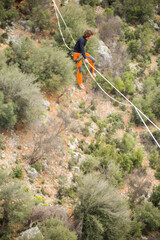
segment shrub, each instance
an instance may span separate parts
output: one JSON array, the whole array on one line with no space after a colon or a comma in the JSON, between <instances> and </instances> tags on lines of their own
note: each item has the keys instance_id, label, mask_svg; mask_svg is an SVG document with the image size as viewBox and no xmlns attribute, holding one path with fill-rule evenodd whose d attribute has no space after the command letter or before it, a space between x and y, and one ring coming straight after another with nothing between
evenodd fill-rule
<instances>
[{"instance_id":1,"label":"shrub","mask_svg":"<svg viewBox=\"0 0 160 240\"><path fill-rule=\"evenodd\" d=\"M117 193L116 193L115 189L111 187L109 183L100 176L99 176L94 173L93 175L88 175L84 177L82 181L79 185L78 192L78 200L79 202L76 207L74 212L75 218L81 220L82 227L81 239L115 239L113 240L120 239L124 239L129 229L129 223L130 223L128 211L128 207L125 201L121 199Z\"/></svg>"},{"instance_id":2,"label":"shrub","mask_svg":"<svg viewBox=\"0 0 160 240\"><path fill-rule=\"evenodd\" d=\"M4 51L0 51L0 70L4 68L5 66L6 68L6 63L7 59L5 55Z\"/></svg>"},{"instance_id":3,"label":"shrub","mask_svg":"<svg viewBox=\"0 0 160 240\"><path fill-rule=\"evenodd\" d=\"M159 153L156 149L151 149L150 155L149 159L150 165L153 169L156 169L157 165L159 165L159 156L160 158Z\"/></svg>"},{"instance_id":4,"label":"shrub","mask_svg":"<svg viewBox=\"0 0 160 240\"><path fill-rule=\"evenodd\" d=\"M49 219L41 225L40 224L40 228L45 239L63 240L76 240L77 238L76 234L74 232L70 232L67 228L68 227L65 227L63 223L60 219L56 218L53 218Z\"/></svg>"},{"instance_id":5,"label":"shrub","mask_svg":"<svg viewBox=\"0 0 160 240\"><path fill-rule=\"evenodd\" d=\"M116 3L114 5L117 13L126 18L127 22L134 23L144 23L150 20L151 19L153 19L154 13L154 8L153 1L151 0L148 1L146 5L145 2L146 4L145 0L140 1L138 0L123 0L125 1L119 0L121 1L116 1Z\"/></svg>"},{"instance_id":6,"label":"shrub","mask_svg":"<svg viewBox=\"0 0 160 240\"><path fill-rule=\"evenodd\" d=\"M44 86L48 88L47 89L51 91L55 90L59 90L63 87L67 85L72 82L73 76L73 62L67 56L66 52L57 48L47 47L37 48L36 49L31 41L31 40L26 39L22 39L22 40L21 44L13 44L12 49L12 56L8 58L14 62L18 63L20 68L25 72L27 73L31 73L35 75L37 81L43 82Z\"/></svg>"},{"instance_id":7,"label":"shrub","mask_svg":"<svg viewBox=\"0 0 160 240\"><path fill-rule=\"evenodd\" d=\"M28 23L34 33L38 28L38 31L41 31L45 29L51 31L53 27L53 22L50 9L49 8L49 1L47 0L27 0L21 4L20 7L21 11L25 14L27 19L29 20Z\"/></svg>"},{"instance_id":8,"label":"shrub","mask_svg":"<svg viewBox=\"0 0 160 240\"><path fill-rule=\"evenodd\" d=\"M144 94L148 94L149 93L153 90L154 90L156 86L156 82L154 78L152 77L151 77L144 79L143 86L143 88Z\"/></svg>"},{"instance_id":9,"label":"shrub","mask_svg":"<svg viewBox=\"0 0 160 240\"><path fill-rule=\"evenodd\" d=\"M160 180L160 168L159 166L156 170L155 174L154 174L156 179Z\"/></svg>"},{"instance_id":10,"label":"shrub","mask_svg":"<svg viewBox=\"0 0 160 240\"><path fill-rule=\"evenodd\" d=\"M14 5L14 0L0 0L0 27L5 28L7 25L8 22L10 25L12 21L18 18L18 14L19 15L17 10L15 9L13 5Z\"/></svg>"},{"instance_id":11,"label":"shrub","mask_svg":"<svg viewBox=\"0 0 160 240\"><path fill-rule=\"evenodd\" d=\"M82 5L87 4L88 6L88 4L93 7L97 5L98 3L99 5L99 0L80 0L80 4Z\"/></svg>"},{"instance_id":12,"label":"shrub","mask_svg":"<svg viewBox=\"0 0 160 240\"><path fill-rule=\"evenodd\" d=\"M124 81L125 91L127 94L133 94L134 92L134 75L130 72L125 72L122 77L123 81Z\"/></svg>"},{"instance_id":13,"label":"shrub","mask_svg":"<svg viewBox=\"0 0 160 240\"><path fill-rule=\"evenodd\" d=\"M33 204L32 198L31 198L30 194L22 184L16 181L11 181L11 177L5 172L1 170L0 173L0 190L1 188L0 195L0 207L1 211L0 220L0 236L6 236L7 233L10 228L11 233L15 228L19 228L19 225L15 223L24 223L28 217L31 212Z\"/></svg>"},{"instance_id":14,"label":"shrub","mask_svg":"<svg viewBox=\"0 0 160 240\"><path fill-rule=\"evenodd\" d=\"M122 152L129 152L134 149L136 143L136 139L130 134L129 133L125 133L122 140L120 148Z\"/></svg>"},{"instance_id":15,"label":"shrub","mask_svg":"<svg viewBox=\"0 0 160 240\"><path fill-rule=\"evenodd\" d=\"M17 167L13 168L13 174L15 178L22 178L23 174L22 169L22 167L15 166Z\"/></svg>"},{"instance_id":16,"label":"shrub","mask_svg":"<svg viewBox=\"0 0 160 240\"><path fill-rule=\"evenodd\" d=\"M32 32L36 32L38 28L39 33L40 32L43 30L49 30L51 32L54 25L53 22L51 14L51 11L48 9L45 10L43 6L43 9L42 6L38 6L33 8L32 13L33 14L29 15L29 20L28 24L31 28Z\"/></svg>"},{"instance_id":17,"label":"shrub","mask_svg":"<svg viewBox=\"0 0 160 240\"><path fill-rule=\"evenodd\" d=\"M4 127L6 129L14 127L15 123L16 125L17 119L17 115L16 117L15 110L16 106L15 105L12 101L13 100L8 99L8 103L4 103L4 96L3 92L0 91L0 126L3 130Z\"/></svg>"},{"instance_id":18,"label":"shrub","mask_svg":"<svg viewBox=\"0 0 160 240\"><path fill-rule=\"evenodd\" d=\"M122 80L118 75L116 78L115 76L114 82L114 86L121 92L123 92L125 88L124 82ZM117 92L116 91L116 93L117 93Z\"/></svg>"},{"instance_id":19,"label":"shrub","mask_svg":"<svg viewBox=\"0 0 160 240\"><path fill-rule=\"evenodd\" d=\"M42 163L40 162L35 162L37 163L33 164L33 168L35 168L37 172L41 172L42 170Z\"/></svg>"},{"instance_id":20,"label":"shrub","mask_svg":"<svg viewBox=\"0 0 160 240\"><path fill-rule=\"evenodd\" d=\"M100 22L97 21L97 24L99 28L100 37L106 44L107 45L111 46L113 41L118 38L119 39L121 35L121 23L119 19L118 19L114 16L108 17L107 15L106 17L100 16L101 18Z\"/></svg>"},{"instance_id":21,"label":"shrub","mask_svg":"<svg viewBox=\"0 0 160 240\"><path fill-rule=\"evenodd\" d=\"M17 121L26 119L25 120L28 122L32 121L39 117L42 113L42 94L40 93L40 89L38 84L34 84L32 83L36 80L33 76L22 73L14 66L8 68L0 70L0 91L4 93L2 94L1 92L1 101L3 104L3 97L6 104L1 105L4 113L1 116L1 122L2 126L6 128L10 128L14 126L15 125Z\"/></svg>"},{"instance_id":22,"label":"shrub","mask_svg":"<svg viewBox=\"0 0 160 240\"><path fill-rule=\"evenodd\" d=\"M123 122L122 115L120 114L113 113L109 115L109 117L108 115L106 120L108 124L109 123L113 123L112 124L115 128L116 129L123 129L124 127L124 120Z\"/></svg>"},{"instance_id":23,"label":"shrub","mask_svg":"<svg viewBox=\"0 0 160 240\"><path fill-rule=\"evenodd\" d=\"M160 185L156 186L153 188L152 196L151 194L150 200L153 204L154 206L160 208Z\"/></svg>"},{"instance_id":24,"label":"shrub","mask_svg":"<svg viewBox=\"0 0 160 240\"><path fill-rule=\"evenodd\" d=\"M141 44L140 40L130 40L127 44L128 46L128 50L129 52L132 56L132 58L136 58L139 52Z\"/></svg>"},{"instance_id":25,"label":"shrub","mask_svg":"<svg viewBox=\"0 0 160 240\"><path fill-rule=\"evenodd\" d=\"M137 220L141 222L142 222L142 233L147 233L147 231L155 231L159 229L160 225L160 212L158 208L154 207L152 203L150 202L145 202L143 206L141 207L137 207L136 212L137 216Z\"/></svg>"},{"instance_id":26,"label":"shrub","mask_svg":"<svg viewBox=\"0 0 160 240\"><path fill-rule=\"evenodd\" d=\"M133 163L134 167L137 167L141 165L144 157L144 153L142 149L141 148L137 148L139 149L133 151L132 154L131 159Z\"/></svg>"},{"instance_id":27,"label":"shrub","mask_svg":"<svg viewBox=\"0 0 160 240\"><path fill-rule=\"evenodd\" d=\"M157 38L155 42L155 49L157 53L160 53L160 36L158 37Z\"/></svg>"},{"instance_id":28,"label":"shrub","mask_svg":"<svg viewBox=\"0 0 160 240\"><path fill-rule=\"evenodd\" d=\"M143 169L134 169L134 170L130 176L129 177L129 181L128 186L129 192L128 192L130 204L131 208L133 209L138 205L142 204L142 203L146 197L147 199L149 195L149 190L151 186L151 183L148 179L147 181L146 175L147 176L146 172L143 171Z\"/></svg>"},{"instance_id":29,"label":"shrub","mask_svg":"<svg viewBox=\"0 0 160 240\"><path fill-rule=\"evenodd\" d=\"M86 156L86 157L84 161L83 160L80 167L81 169L84 173L85 174L93 172L93 171L98 169L100 163L98 158L94 157L93 157L90 155Z\"/></svg>"}]
</instances>

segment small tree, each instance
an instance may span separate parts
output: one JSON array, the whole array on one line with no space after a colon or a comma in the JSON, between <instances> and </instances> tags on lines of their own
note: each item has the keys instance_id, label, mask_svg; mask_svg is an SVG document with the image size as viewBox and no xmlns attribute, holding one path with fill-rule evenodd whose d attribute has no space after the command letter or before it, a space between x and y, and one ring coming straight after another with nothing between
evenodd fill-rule
<instances>
[{"instance_id":1,"label":"small tree","mask_svg":"<svg viewBox=\"0 0 160 240\"><path fill-rule=\"evenodd\" d=\"M98 3L99 5L99 0L80 0L80 4L83 5L85 5L83 4L89 5L93 7L97 5Z\"/></svg>"},{"instance_id":2,"label":"small tree","mask_svg":"<svg viewBox=\"0 0 160 240\"><path fill-rule=\"evenodd\" d=\"M14 0L0 0L0 27L5 28L7 26L7 22L11 24L11 21L18 18L18 12L14 7Z\"/></svg>"},{"instance_id":3,"label":"small tree","mask_svg":"<svg viewBox=\"0 0 160 240\"><path fill-rule=\"evenodd\" d=\"M70 232L67 228L68 227L65 227L63 223L60 219L56 218L53 218L49 219L44 223L40 226L40 228L45 239L63 240L77 240L77 237L75 233L74 232Z\"/></svg>"},{"instance_id":4,"label":"small tree","mask_svg":"<svg viewBox=\"0 0 160 240\"><path fill-rule=\"evenodd\" d=\"M48 123L42 124L39 125L34 137L34 144L32 152L28 156L29 162L32 166L34 164L39 160L40 160L44 157L48 157L58 151L58 148L61 143L60 135L67 127L70 122L68 116L64 113L62 112L58 114L58 115L60 119L59 121L53 120L48 121Z\"/></svg>"},{"instance_id":5,"label":"small tree","mask_svg":"<svg viewBox=\"0 0 160 240\"><path fill-rule=\"evenodd\" d=\"M28 23L34 33L36 30L41 31L45 29L46 29L51 31L53 27L53 23L50 8L50 1L48 0L25 0L20 6L21 11L25 14L27 19L29 19Z\"/></svg>"},{"instance_id":6,"label":"small tree","mask_svg":"<svg viewBox=\"0 0 160 240\"><path fill-rule=\"evenodd\" d=\"M14 224L19 222L23 223L28 217L31 211L33 204L30 194L20 182L16 181L11 181L11 177L5 172L1 170L0 171L0 222L0 236L8 235L7 234L10 227L11 231L15 228Z\"/></svg>"},{"instance_id":7,"label":"small tree","mask_svg":"<svg viewBox=\"0 0 160 240\"><path fill-rule=\"evenodd\" d=\"M131 175L130 176L128 181L129 191L129 198L131 206L132 207L141 203L142 203L143 200L148 197L148 192L151 186L151 182L148 181L146 173L145 173L141 170L135 169Z\"/></svg>"},{"instance_id":8,"label":"small tree","mask_svg":"<svg viewBox=\"0 0 160 240\"><path fill-rule=\"evenodd\" d=\"M27 38L22 38L20 43L16 43L12 45L12 49L7 50L6 54L9 62L17 63L22 71L29 74L34 74L37 82L42 82L43 86L45 86L48 90L53 91L59 90L63 87L71 83L73 79L73 64L72 60L68 57L66 52L60 49L55 47L47 46L37 48L31 40Z\"/></svg>"},{"instance_id":9,"label":"small tree","mask_svg":"<svg viewBox=\"0 0 160 240\"><path fill-rule=\"evenodd\" d=\"M121 199L114 189L109 185L108 181L104 180L101 175L99 176L95 174L85 176L83 179L81 184L79 184L78 193L78 198L79 202L76 207L74 212L75 218L80 220L82 226L80 239L86 239L90 240L101 239L112 239L116 240L124 239L129 229L129 222L130 224L129 216L128 207L125 201Z\"/></svg>"},{"instance_id":10,"label":"small tree","mask_svg":"<svg viewBox=\"0 0 160 240\"><path fill-rule=\"evenodd\" d=\"M1 102L2 104L0 108L1 127L9 128L13 127L16 123L17 121L21 120L29 122L33 121L41 115L43 110L42 103L43 98L38 84L34 84L32 83L36 80L33 76L25 74L21 72L14 66L11 67L2 69L0 72L0 80Z\"/></svg>"},{"instance_id":11,"label":"small tree","mask_svg":"<svg viewBox=\"0 0 160 240\"><path fill-rule=\"evenodd\" d=\"M152 206L154 205L150 202L145 201L143 206L139 207L136 208L137 220L140 222L142 222L142 233L147 233L149 231L157 231L159 229L160 225L160 210L154 206Z\"/></svg>"},{"instance_id":12,"label":"small tree","mask_svg":"<svg viewBox=\"0 0 160 240\"><path fill-rule=\"evenodd\" d=\"M156 39L155 44L155 49L157 53L160 53L160 36Z\"/></svg>"}]
</instances>

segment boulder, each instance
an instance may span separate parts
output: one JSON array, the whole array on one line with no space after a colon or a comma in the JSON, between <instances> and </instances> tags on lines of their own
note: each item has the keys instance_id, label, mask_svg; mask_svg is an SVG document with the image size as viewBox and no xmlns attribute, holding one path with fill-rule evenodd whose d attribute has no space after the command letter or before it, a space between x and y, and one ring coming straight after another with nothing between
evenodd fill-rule
<instances>
[{"instance_id":1,"label":"boulder","mask_svg":"<svg viewBox=\"0 0 160 240\"><path fill-rule=\"evenodd\" d=\"M46 100L42 100L42 104L46 107L50 107L50 102Z\"/></svg>"},{"instance_id":2,"label":"boulder","mask_svg":"<svg viewBox=\"0 0 160 240\"><path fill-rule=\"evenodd\" d=\"M32 179L34 179L38 177L38 173L35 168L29 168L31 169L26 169L28 176Z\"/></svg>"},{"instance_id":3,"label":"boulder","mask_svg":"<svg viewBox=\"0 0 160 240\"><path fill-rule=\"evenodd\" d=\"M44 238L38 227L37 226L32 228L31 228L21 233L21 236L16 239L18 240L35 240L33 239L43 240Z\"/></svg>"},{"instance_id":4,"label":"boulder","mask_svg":"<svg viewBox=\"0 0 160 240\"><path fill-rule=\"evenodd\" d=\"M110 66L112 57L111 53L109 49L105 44L103 41L99 40L99 46L98 50L95 51L99 54L99 61L97 65L100 68L102 68Z\"/></svg>"}]
</instances>

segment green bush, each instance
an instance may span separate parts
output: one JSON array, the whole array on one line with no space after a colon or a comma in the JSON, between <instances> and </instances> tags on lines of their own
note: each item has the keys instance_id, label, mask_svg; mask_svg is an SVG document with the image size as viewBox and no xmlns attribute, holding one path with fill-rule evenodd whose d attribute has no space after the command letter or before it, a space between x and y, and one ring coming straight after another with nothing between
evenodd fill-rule
<instances>
[{"instance_id":1,"label":"green bush","mask_svg":"<svg viewBox=\"0 0 160 240\"><path fill-rule=\"evenodd\" d=\"M126 94L133 94L135 89L134 88L135 76L130 72L125 72L122 77L122 78L124 82L125 90Z\"/></svg>"},{"instance_id":2,"label":"green bush","mask_svg":"<svg viewBox=\"0 0 160 240\"><path fill-rule=\"evenodd\" d=\"M141 44L140 40L130 40L127 44L129 53L130 53L133 59L136 58L139 52Z\"/></svg>"},{"instance_id":3,"label":"green bush","mask_svg":"<svg viewBox=\"0 0 160 240\"><path fill-rule=\"evenodd\" d=\"M80 0L80 4L83 5L85 5L83 4L89 5L93 7L97 5L98 3L99 5L99 0Z\"/></svg>"},{"instance_id":4,"label":"green bush","mask_svg":"<svg viewBox=\"0 0 160 240\"><path fill-rule=\"evenodd\" d=\"M85 176L82 181L79 185L78 190L78 202L74 212L75 218L81 221L82 225L82 232L81 239L90 239L94 240L99 239L108 239L121 240L125 238L129 229L130 219L129 221L128 207L126 201L124 200L117 194L115 189L111 187L111 186L100 174L99 176L95 174Z\"/></svg>"},{"instance_id":5,"label":"green bush","mask_svg":"<svg viewBox=\"0 0 160 240\"><path fill-rule=\"evenodd\" d=\"M13 168L13 174L15 178L22 178L23 174L22 169L22 167L15 166L17 167Z\"/></svg>"},{"instance_id":6,"label":"green bush","mask_svg":"<svg viewBox=\"0 0 160 240\"><path fill-rule=\"evenodd\" d=\"M4 103L4 96L3 92L0 91L0 128L4 128L6 129L14 127L14 125L15 125L17 121L17 117L15 113L16 105L12 102L11 98L10 100L9 98L7 103Z\"/></svg>"},{"instance_id":7,"label":"green bush","mask_svg":"<svg viewBox=\"0 0 160 240\"><path fill-rule=\"evenodd\" d=\"M53 27L53 22L49 3L51 3L47 0L25 0L20 6L21 11L23 12L25 17L29 20L28 23L28 24L31 28L33 32L38 31L46 30L50 30L51 31Z\"/></svg>"},{"instance_id":8,"label":"green bush","mask_svg":"<svg viewBox=\"0 0 160 240\"><path fill-rule=\"evenodd\" d=\"M107 92L111 92L113 89L113 88L110 84L105 81L104 80L99 74L98 74L96 78L96 80L103 89ZM93 82L92 84L93 88L97 91L99 90L101 91L99 87L96 82ZM112 78L108 75L104 74L104 78L105 76L109 81L110 82L113 84L114 84L114 82Z\"/></svg>"},{"instance_id":9,"label":"green bush","mask_svg":"<svg viewBox=\"0 0 160 240\"><path fill-rule=\"evenodd\" d=\"M155 174L154 174L156 179L160 180L160 168L159 166L156 170Z\"/></svg>"},{"instance_id":10,"label":"green bush","mask_svg":"<svg viewBox=\"0 0 160 240\"><path fill-rule=\"evenodd\" d=\"M31 75L31 73L35 75L36 81L42 82L45 87L49 90L51 91L55 90L59 90L63 87L67 85L72 82L73 78L73 62L67 56L66 52L57 48L49 47L44 47L38 48L34 47L34 46L31 40L25 38L24 40L23 38L21 44L13 44L12 47L11 53L9 52L6 53L8 57L8 61L11 61L17 63L23 72L30 73Z\"/></svg>"},{"instance_id":11,"label":"green bush","mask_svg":"<svg viewBox=\"0 0 160 240\"><path fill-rule=\"evenodd\" d=\"M120 0L118 1L116 1L114 5L116 12L117 13L126 18L127 22L134 23L142 23L142 24L149 21L151 19L153 19L154 15L154 7L153 2L152 0L148 0L147 5L145 0L140 0L142 1L136 0L123 0L125 1Z\"/></svg>"},{"instance_id":12,"label":"green bush","mask_svg":"<svg viewBox=\"0 0 160 240\"><path fill-rule=\"evenodd\" d=\"M136 139L130 134L129 133L125 133L122 140L120 147L121 151L126 153L132 151L134 148L136 143Z\"/></svg>"},{"instance_id":13,"label":"green bush","mask_svg":"<svg viewBox=\"0 0 160 240\"><path fill-rule=\"evenodd\" d=\"M111 113L113 114L109 114L111 115L107 116L106 122L108 123L111 123L114 127L116 129L123 129L125 124L124 125L124 121L121 114Z\"/></svg>"},{"instance_id":14,"label":"green bush","mask_svg":"<svg viewBox=\"0 0 160 240\"><path fill-rule=\"evenodd\" d=\"M143 88L144 94L148 94L149 93L153 90L154 90L156 86L156 82L154 78L152 77L148 77L150 78L145 78L143 82Z\"/></svg>"},{"instance_id":15,"label":"green bush","mask_svg":"<svg viewBox=\"0 0 160 240\"><path fill-rule=\"evenodd\" d=\"M77 237L75 233L74 232L70 232L67 228L68 227L65 227L63 223L60 219L56 219L50 218L52 219L48 219L47 221L40 225L41 232L45 239L50 240L54 239L55 240L77 240Z\"/></svg>"},{"instance_id":16,"label":"green bush","mask_svg":"<svg viewBox=\"0 0 160 240\"><path fill-rule=\"evenodd\" d=\"M137 216L137 220L142 223L142 233L147 233L149 231L155 231L159 229L160 225L160 213L159 209L154 206L153 205L151 202L145 202L143 206L139 207L137 207L136 212Z\"/></svg>"},{"instance_id":17,"label":"green bush","mask_svg":"<svg viewBox=\"0 0 160 240\"><path fill-rule=\"evenodd\" d=\"M7 22L9 24L11 24L12 21L18 18L19 15L17 10L14 7L14 0L0 0L0 27L5 28L7 26Z\"/></svg>"},{"instance_id":18,"label":"green bush","mask_svg":"<svg viewBox=\"0 0 160 240\"><path fill-rule=\"evenodd\" d=\"M114 82L114 86L121 92L123 92L125 90L125 86L123 81L122 80L118 75L116 78L115 76ZM116 92L117 94L117 91Z\"/></svg>"},{"instance_id":19,"label":"green bush","mask_svg":"<svg viewBox=\"0 0 160 240\"><path fill-rule=\"evenodd\" d=\"M28 24L31 28L32 32L36 32L38 28L39 33L40 32L43 30L49 30L51 32L54 25L53 22L51 14L51 11L46 9L46 11L42 6L38 6L34 8L33 7L32 13L29 17L29 21Z\"/></svg>"},{"instance_id":20,"label":"green bush","mask_svg":"<svg viewBox=\"0 0 160 240\"><path fill-rule=\"evenodd\" d=\"M159 165L159 156L160 158L159 153L156 149L151 149L150 155L149 159L150 165L153 169L156 169L157 165Z\"/></svg>"},{"instance_id":21,"label":"green bush","mask_svg":"<svg viewBox=\"0 0 160 240\"><path fill-rule=\"evenodd\" d=\"M154 206L160 208L160 185L156 186L153 188L152 196L151 194L150 200L153 204Z\"/></svg>"},{"instance_id":22,"label":"green bush","mask_svg":"<svg viewBox=\"0 0 160 240\"><path fill-rule=\"evenodd\" d=\"M80 166L81 169L84 173L85 174L93 172L93 171L98 169L99 167L99 163L100 165L99 159L95 157L93 157L90 155L86 156L86 157L84 161L83 160Z\"/></svg>"},{"instance_id":23,"label":"green bush","mask_svg":"<svg viewBox=\"0 0 160 240\"><path fill-rule=\"evenodd\" d=\"M160 53L160 36L158 37L157 38L155 42L155 49L157 53Z\"/></svg>"},{"instance_id":24,"label":"green bush","mask_svg":"<svg viewBox=\"0 0 160 240\"><path fill-rule=\"evenodd\" d=\"M132 161L135 168L136 167L141 166L144 156L144 153L142 149L140 148L136 149L138 150L133 150L131 158Z\"/></svg>"},{"instance_id":25,"label":"green bush","mask_svg":"<svg viewBox=\"0 0 160 240\"><path fill-rule=\"evenodd\" d=\"M42 95L39 88L38 84L34 84L32 83L36 80L33 76L22 73L14 66L11 67L2 69L0 72L0 80L1 102L2 104L0 108L1 127L10 128L14 126L17 122L17 121L21 120L29 122L38 118L42 113Z\"/></svg>"},{"instance_id":26,"label":"green bush","mask_svg":"<svg viewBox=\"0 0 160 240\"><path fill-rule=\"evenodd\" d=\"M42 163L40 162L36 162L32 167L36 169L38 171L36 172L41 172L42 170Z\"/></svg>"},{"instance_id":27,"label":"green bush","mask_svg":"<svg viewBox=\"0 0 160 240\"><path fill-rule=\"evenodd\" d=\"M8 172L3 172L5 171L0 170L0 190L1 188L0 195L0 207L1 211L0 218L0 236L6 237L5 236L9 233L7 232L11 232L15 231L15 227L18 230L22 224L26 223L26 221L32 211L33 203L31 196L28 190L19 182L17 180L15 181L14 182L8 174Z\"/></svg>"}]
</instances>

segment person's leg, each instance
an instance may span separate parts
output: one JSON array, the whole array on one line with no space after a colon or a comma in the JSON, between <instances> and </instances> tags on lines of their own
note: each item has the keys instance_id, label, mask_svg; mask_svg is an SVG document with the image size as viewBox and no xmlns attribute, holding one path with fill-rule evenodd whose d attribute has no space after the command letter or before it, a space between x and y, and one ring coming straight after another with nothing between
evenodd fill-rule
<instances>
[{"instance_id":1,"label":"person's leg","mask_svg":"<svg viewBox=\"0 0 160 240\"><path fill-rule=\"evenodd\" d=\"M95 78L96 76L96 74L94 72L94 68L92 68L92 66L95 67L95 60L90 54L86 53L85 53L87 58L91 65L90 67L90 71Z\"/></svg>"},{"instance_id":2,"label":"person's leg","mask_svg":"<svg viewBox=\"0 0 160 240\"><path fill-rule=\"evenodd\" d=\"M77 69L77 81L80 87L80 88L84 89L85 88L82 82L82 59L79 61L78 62L76 65ZM73 58L74 60L78 60L80 58L81 54L79 53L73 53Z\"/></svg>"}]
</instances>

